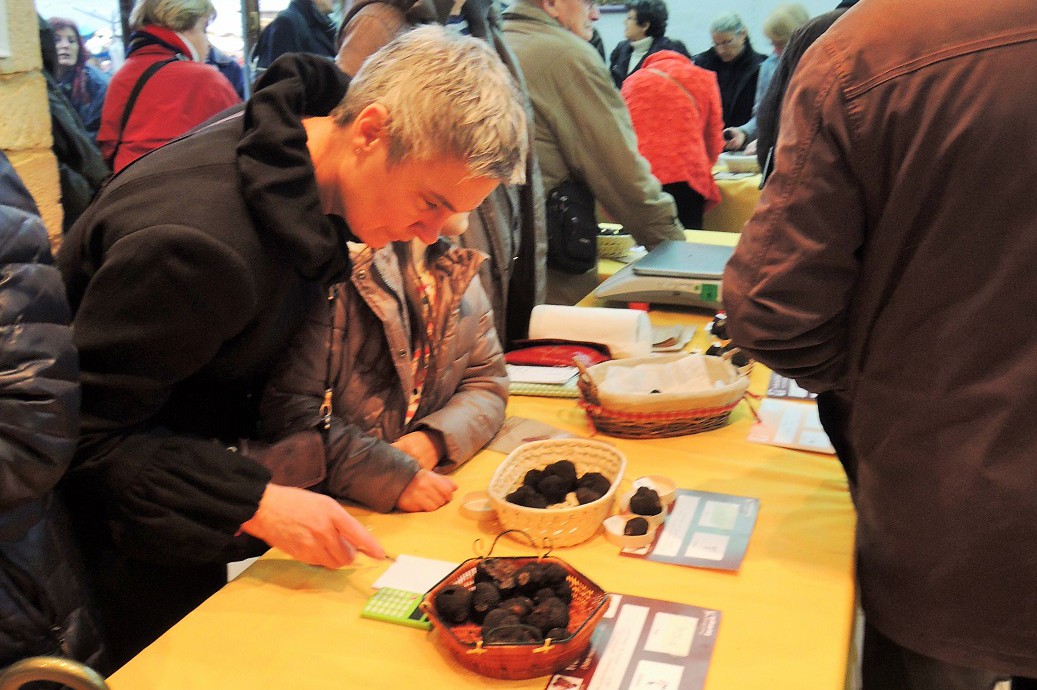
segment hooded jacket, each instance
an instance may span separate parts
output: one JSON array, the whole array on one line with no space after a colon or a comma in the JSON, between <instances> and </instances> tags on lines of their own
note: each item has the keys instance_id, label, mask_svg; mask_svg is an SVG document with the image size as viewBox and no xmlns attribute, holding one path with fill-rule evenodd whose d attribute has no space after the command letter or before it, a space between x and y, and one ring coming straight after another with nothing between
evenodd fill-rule
<instances>
[{"instance_id":1,"label":"hooded jacket","mask_svg":"<svg viewBox=\"0 0 1037 690\"><path fill-rule=\"evenodd\" d=\"M418 301L408 245L391 245L374 252L364 245L354 245L352 279L332 287L326 299L321 299L273 375L262 405L264 431L275 437L306 429L324 429L326 464L326 478L312 489L384 512L390 511L419 469L417 461L389 445L410 431L427 430L438 433L445 443L446 455L439 468L450 471L468 460L496 434L503 422L507 395L507 375L489 304L480 282L473 280L484 257L474 250L454 248L443 240L427 250L428 269L435 281L439 307L433 333L430 360L419 405L411 421L405 421L410 392L414 387L412 330L424 333L427 326L419 310L407 306ZM305 476L322 476L321 468L308 468L300 473ZM331 394L330 407L324 407L326 391Z\"/></svg>"},{"instance_id":2,"label":"hooded jacket","mask_svg":"<svg viewBox=\"0 0 1037 690\"><path fill-rule=\"evenodd\" d=\"M856 457L857 573L863 610L868 622L899 645L948 663L1009 675L1037 677L1037 600L1034 596L1037 567L1037 425L1037 340L1032 319L1037 306L1034 260L1037 255L1037 123L1030 84L1037 83L1037 17L1032 0L1008 0L994 5L966 0L866 0L845 13L803 54L785 98L774 172L722 278L729 331L736 344L809 390L835 395L847 408L837 427ZM1013 142L1010 153L994 142Z\"/></svg>"},{"instance_id":3,"label":"hooded jacket","mask_svg":"<svg viewBox=\"0 0 1037 690\"><path fill-rule=\"evenodd\" d=\"M504 344L527 337L531 309L545 300L546 233L542 184L531 125L524 185L499 185L469 217L469 228L459 237L461 245L483 251L490 258L480 267L480 279L492 305L498 334ZM340 46L336 61L347 74L355 74L364 60L408 27L430 23L444 24L449 16L450 2L442 0L353 0L348 3L339 36ZM526 94L525 82L517 60L503 40L495 0L467 0L460 10L472 36L487 41L512 73ZM527 107L528 117L532 123L532 113Z\"/></svg>"},{"instance_id":4,"label":"hooded jacket","mask_svg":"<svg viewBox=\"0 0 1037 690\"><path fill-rule=\"evenodd\" d=\"M156 26L146 26L134 32L131 38L127 60L111 80L104 103L100 128L97 137L101 153L117 172L138 158L186 132L215 114L241 101L230 84L214 67L190 59L192 49L175 32ZM151 76L140 91L121 136L119 131L130 95L141 76L151 65L172 58L179 58L160 69Z\"/></svg>"},{"instance_id":5,"label":"hooded jacket","mask_svg":"<svg viewBox=\"0 0 1037 690\"><path fill-rule=\"evenodd\" d=\"M78 365L60 273L53 267L47 233L33 200L4 154L0 151L0 669L24 657L40 655L66 656L96 666L101 652L99 632L84 589L82 569L58 498L51 492L71 461L78 429Z\"/></svg>"},{"instance_id":6,"label":"hooded jacket","mask_svg":"<svg viewBox=\"0 0 1037 690\"><path fill-rule=\"evenodd\" d=\"M115 176L67 236L57 259L66 282L82 369L82 431L75 459L64 482L73 505L90 572L104 588L99 601L124 637L114 661L123 662L225 582L224 562L264 551L258 540L235 536L242 524L254 515L271 473L227 446L257 433L259 400L268 375L323 287L349 274L345 241L352 238L343 220L323 214L301 118L327 115L343 97L348 79L327 59L302 54L283 57L268 69L246 107L218 118L140 160Z\"/></svg>"}]
</instances>

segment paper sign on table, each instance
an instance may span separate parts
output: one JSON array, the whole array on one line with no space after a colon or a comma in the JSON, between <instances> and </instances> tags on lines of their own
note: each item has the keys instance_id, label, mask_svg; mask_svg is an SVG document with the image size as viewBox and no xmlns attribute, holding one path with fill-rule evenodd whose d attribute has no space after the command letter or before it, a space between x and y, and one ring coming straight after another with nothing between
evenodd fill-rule
<instances>
[{"instance_id":1,"label":"paper sign on table","mask_svg":"<svg viewBox=\"0 0 1037 690\"><path fill-rule=\"evenodd\" d=\"M653 544L643 548L622 550L621 555L687 566L724 570L738 570L745 555L759 509L759 499L708 492L679 489L664 526L659 531Z\"/></svg>"},{"instance_id":2,"label":"paper sign on table","mask_svg":"<svg viewBox=\"0 0 1037 690\"><path fill-rule=\"evenodd\" d=\"M816 403L809 401L778 400L769 398L762 401L757 410L757 414L760 420L749 430L748 441L802 450L831 454L836 453L820 423Z\"/></svg>"},{"instance_id":3,"label":"paper sign on table","mask_svg":"<svg viewBox=\"0 0 1037 690\"><path fill-rule=\"evenodd\" d=\"M572 438L573 434L537 420L514 416L506 418L499 432L487 445L487 449L505 453L509 453L522 444L534 441L556 438Z\"/></svg>"},{"instance_id":4,"label":"paper sign on table","mask_svg":"<svg viewBox=\"0 0 1037 690\"><path fill-rule=\"evenodd\" d=\"M376 589L388 587L409 592L423 593L428 591L456 569L459 564L450 562L400 554L388 569L371 586Z\"/></svg>"},{"instance_id":5,"label":"paper sign on table","mask_svg":"<svg viewBox=\"0 0 1037 690\"><path fill-rule=\"evenodd\" d=\"M699 690L704 687L721 615L720 611L683 604L627 595L611 594L608 611L593 633L588 651L570 667L552 677L546 690Z\"/></svg>"}]
</instances>

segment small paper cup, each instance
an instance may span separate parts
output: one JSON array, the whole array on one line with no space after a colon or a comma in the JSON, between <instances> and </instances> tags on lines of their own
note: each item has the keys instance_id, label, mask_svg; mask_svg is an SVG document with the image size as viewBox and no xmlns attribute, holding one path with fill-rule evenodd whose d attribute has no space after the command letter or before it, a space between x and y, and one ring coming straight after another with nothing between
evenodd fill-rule
<instances>
[{"instance_id":1,"label":"small paper cup","mask_svg":"<svg viewBox=\"0 0 1037 690\"><path fill-rule=\"evenodd\" d=\"M624 529L628 520L638 516L632 514L613 515L603 522L606 538L612 543L624 549L633 549L642 548L649 545L654 541L657 528L649 519L649 528L647 534L630 536L624 534Z\"/></svg>"}]
</instances>

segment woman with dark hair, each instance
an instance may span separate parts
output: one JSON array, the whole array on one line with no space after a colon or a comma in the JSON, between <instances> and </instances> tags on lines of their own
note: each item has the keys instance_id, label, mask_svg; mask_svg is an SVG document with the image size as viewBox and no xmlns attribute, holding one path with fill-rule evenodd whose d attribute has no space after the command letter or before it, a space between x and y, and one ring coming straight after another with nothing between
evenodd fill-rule
<instances>
[{"instance_id":1,"label":"woman with dark hair","mask_svg":"<svg viewBox=\"0 0 1037 690\"><path fill-rule=\"evenodd\" d=\"M759 69L767 57L753 50L746 26L737 14L727 13L717 17L711 25L712 48L693 57L695 64L706 69L716 72L722 99L725 127L737 127L746 123L752 116Z\"/></svg>"},{"instance_id":2,"label":"woman with dark hair","mask_svg":"<svg viewBox=\"0 0 1037 690\"><path fill-rule=\"evenodd\" d=\"M76 24L71 20L58 17L51 17L48 22L53 30L57 55L56 76L65 95L73 105L91 137L96 141L101 119L102 109L108 85L109 76L88 62L90 55Z\"/></svg>"},{"instance_id":3,"label":"woman with dark hair","mask_svg":"<svg viewBox=\"0 0 1037 690\"><path fill-rule=\"evenodd\" d=\"M663 0L635 0L626 4L628 10L624 25L625 40L619 42L610 57L610 71L617 88L621 87L627 76L641 67L648 56L663 50L670 50L691 58L690 54L682 42L664 36L668 18L668 10Z\"/></svg>"}]
</instances>

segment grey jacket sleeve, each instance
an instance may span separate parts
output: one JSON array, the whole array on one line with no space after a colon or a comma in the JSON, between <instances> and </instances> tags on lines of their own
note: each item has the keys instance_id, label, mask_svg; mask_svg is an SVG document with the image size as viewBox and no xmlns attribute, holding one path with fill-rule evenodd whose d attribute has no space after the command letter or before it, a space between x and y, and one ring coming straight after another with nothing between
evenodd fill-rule
<instances>
[{"instance_id":1,"label":"grey jacket sleeve","mask_svg":"<svg viewBox=\"0 0 1037 690\"><path fill-rule=\"evenodd\" d=\"M569 170L577 172L590 187L596 200L642 244L650 249L664 240L684 240L683 228L678 220L672 196L663 192L659 181L651 174L649 164L639 153L629 113L604 64L591 50L573 52L568 68L548 71L560 96L557 101L560 112L552 115L557 141Z\"/></svg>"},{"instance_id":2,"label":"grey jacket sleeve","mask_svg":"<svg viewBox=\"0 0 1037 690\"><path fill-rule=\"evenodd\" d=\"M281 439L297 431L316 429L324 434L327 471L324 483L312 488L338 499L353 501L380 512L388 512L394 509L398 499L420 469L415 460L384 441L367 434L334 414L326 415L322 407L329 379L329 314L327 301L322 299L296 336L272 374L261 403L262 435L271 440Z\"/></svg>"},{"instance_id":3,"label":"grey jacket sleeve","mask_svg":"<svg viewBox=\"0 0 1037 690\"><path fill-rule=\"evenodd\" d=\"M421 420L420 426L438 431L445 441L447 456L441 463L440 468L451 472L471 458L498 432L504 421L508 390L508 381L503 354L494 326L493 314L484 290L476 279L470 284L465 298L472 302L475 313L479 314L479 332L469 357L468 364L457 390L447 403Z\"/></svg>"},{"instance_id":4,"label":"grey jacket sleeve","mask_svg":"<svg viewBox=\"0 0 1037 690\"><path fill-rule=\"evenodd\" d=\"M845 153L854 149L851 120L838 83L838 72L820 52L814 52L814 60L802 62L785 103L777 154L778 166L765 187L760 201L723 275L723 300L733 341L763 363L815 393L838 388L845 373L847 314L860 267L857 253L863 242L864 215L860 187Z\"/></svg>"}]
</instances>

